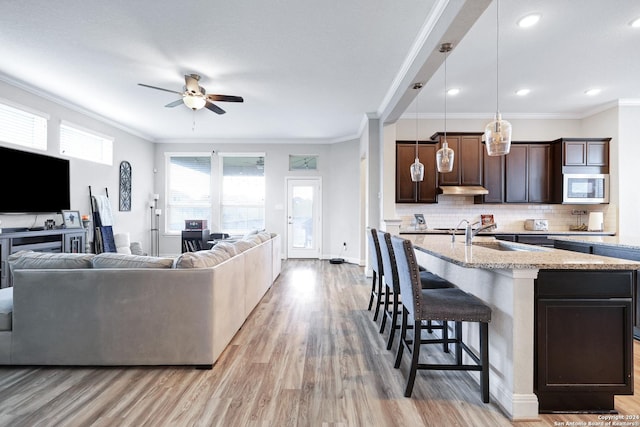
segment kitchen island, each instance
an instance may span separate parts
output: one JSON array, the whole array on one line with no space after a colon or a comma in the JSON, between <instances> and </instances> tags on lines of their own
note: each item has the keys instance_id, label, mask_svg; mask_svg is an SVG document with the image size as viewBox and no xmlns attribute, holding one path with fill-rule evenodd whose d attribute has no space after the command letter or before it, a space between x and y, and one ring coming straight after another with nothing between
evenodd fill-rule
<instances>
[{"instance_id":1,"label":"kitchen island","mask_svg":"<svg viewBox=\"0 0 640 427\"><path fill-rule=\"evenodd\" d=\"M402 235L415 245L418 262L424 267L480 298L492 307L493 312L489 335L490 350L490 391L493 399L512 420L536 419L539 412L571 411L600 412L614 411L614 394L633 394L632 313L632 290L640 262L499 241L492 237L475 237L473 246L465 246L463 237L434 235ZM477 332L471 326L463 332L465 341L477 350Z\"/></svg>"}]
</instances>

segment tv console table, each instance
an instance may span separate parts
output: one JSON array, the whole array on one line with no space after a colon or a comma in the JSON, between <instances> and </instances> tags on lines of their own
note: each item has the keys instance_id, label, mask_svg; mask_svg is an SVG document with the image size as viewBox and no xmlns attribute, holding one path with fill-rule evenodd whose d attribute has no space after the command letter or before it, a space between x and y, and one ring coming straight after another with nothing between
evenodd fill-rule
<instances>
[{"instance_id":1,"label":"tv console table","mask_svg":"<svg viewBox=\"0 0 640 427\"><path fill-rule=\"evenodd\" d=\"M11 280L8 265L8 257L12 254L21 250L30 250L42 252L57 252L80 253L84 252L85 244L85 228L74 228L72 229L56 229L31 231L27 230L13 231L7 231L6 229L0 233L0 288L11 286Z\"/></svg>"}]
</instances>

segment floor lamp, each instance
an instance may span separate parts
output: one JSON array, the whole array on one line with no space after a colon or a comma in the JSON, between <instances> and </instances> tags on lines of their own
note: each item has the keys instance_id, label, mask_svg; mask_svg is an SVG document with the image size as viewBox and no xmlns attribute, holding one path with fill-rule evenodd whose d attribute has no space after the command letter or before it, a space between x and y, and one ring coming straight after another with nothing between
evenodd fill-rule
<instances>
[{"instance_id":1,"label":"floor lamp","mask_svg":"<svg viewBox=\"0 0 640 427\"><path fill-rule=\"evenodd\" d=\"M159 198L159 194L154 194L151 202L150 211L150 222L151 226L150 233L150 245L151 249L150 251L152 256L159 256L159 218L161 214L161 209L157 208Z\"/></svg>"}]
</instances>

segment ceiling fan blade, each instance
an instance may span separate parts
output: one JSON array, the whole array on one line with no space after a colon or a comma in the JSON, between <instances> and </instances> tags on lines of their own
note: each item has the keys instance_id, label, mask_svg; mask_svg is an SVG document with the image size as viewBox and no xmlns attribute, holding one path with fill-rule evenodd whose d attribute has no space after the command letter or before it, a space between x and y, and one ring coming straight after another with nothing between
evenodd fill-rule
<instances>
[{"instance_id":1,"label":"ceiling fan blade","mask_svg":"<svg viewBox=\"0 0 640 427\"><path fill-rule=\"evenodd\" d=\"M170 108L175 107L184 103L182 98L178 100L174 101L164 106Z\"/></svg>"},{"instance_id":2,"label":"ceiling fan blade","mask_svg":"<svg viewBox=\"0 0 640 427\"><path fill-rule=\"evenodd\" d=\"M205 108L209 109L209 110L214 112L218 114L225 114L225 110L224 110L216 105L208 101L207 101L205 105Z\"/></svg>"},{"instance_id":3,"label":"ceiling fan blade","mask_svg":"<svg viewBox=\"0 0 640 427\"><path fill-rule=\"evenodd\" d=\"M140 86L168 92L172 93L181 94L183 93L172 90L162 88L144 84L140 83L137 84Z\"/></svg>"},{"instance_id":4,"label":"ceiling fan blade","mask_svg":"<svg viewBox=\"0 0 640 427\"><path fill-rule=\"evenodd\" d=\"M198 82L200 78L197 78L197 75L185 75L185 84L187 91L194 95L197 94L201 93L200 87Z\"/></svg>"},{"instance_id":5,"label":"ceiling fan blade","mask_svg":"<svg viewBox=\"0 0 640 427\"><path fill-rule=\"evenodd\" d=\"M234 102L244 102L243 97L239 96L224 95L216 94L210 94L205 96L211 101L215 101Z\"/></svg>"}]
</instances>

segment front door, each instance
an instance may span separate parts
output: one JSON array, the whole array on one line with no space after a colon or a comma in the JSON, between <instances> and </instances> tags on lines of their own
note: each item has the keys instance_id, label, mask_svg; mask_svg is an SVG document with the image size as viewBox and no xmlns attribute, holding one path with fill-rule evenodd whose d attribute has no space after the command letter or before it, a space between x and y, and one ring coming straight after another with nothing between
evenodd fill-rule
<instances>
[{"instance_id":1,"label":"front door","mask_svg":"<svg viewBox=\"0 0 640 427\"><path fill-rule=\"evenodd\" d=\"M288 202L287 213L287 258L312 258L319 259L321 255L321 245L322 227L321 214L322 210L321 185L321 177L311 178L287 178L287 198Z\"/></svg>"}]
</instances>

